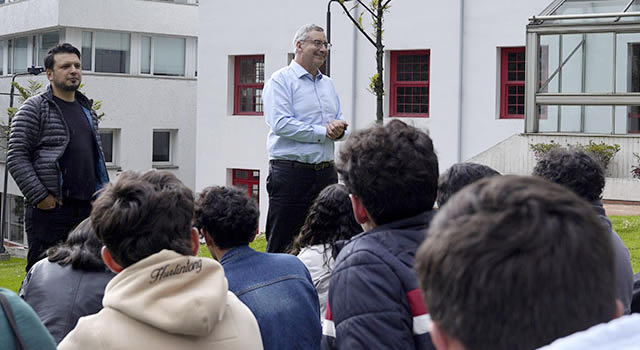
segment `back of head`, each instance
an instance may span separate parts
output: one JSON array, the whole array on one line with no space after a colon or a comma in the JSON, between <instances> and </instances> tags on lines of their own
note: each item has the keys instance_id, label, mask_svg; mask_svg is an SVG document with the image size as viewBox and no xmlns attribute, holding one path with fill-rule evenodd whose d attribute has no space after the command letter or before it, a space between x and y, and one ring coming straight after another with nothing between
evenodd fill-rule
<instances>
[{"instance_id":1,"label":"back of head","mask_svg":"<svg viewBox=\"0 0 640 350\"><path fill-rule=\"evenodd\" d=\"M493 169L485 165L474 163L465 162L455 164L439 177L438 186L437 205L441 208L451 196L466 186L483 178L501 174Z\"/></svg>"},{"instance_id":2,"label":"back of head","mask_svg":"<svg viewBox=\"0 0 640 350\"><path fill-rule=\"evenodd\" d=\"M348 190L362 201L373 221L379 225L414 216L432 209L436 198L438 174L438 160L434 150L432 141L428 134L399 120L393 120L384 126L378 126L357 132L350 136L340 151L338 170Z\"/></svg>"},{"instance_id":3,"label":"back of head","mask_svg":"<svg viewBox=\"0 0 640 350\"><path fill-rule=\"evenodd\" d=\"M204 189L200 194L196 202L195 216L196 226L207 231L211 236L219 248L226 249L248 244L255 233L258 225L259 211L256 201L248 196L245 192L235 187L228 187L213 186Z\"/></svg>"},{"instance_id":4,"label":"back of head","mask_svg":"<svg viewBox=\"0 0 640 350\"><path fill-rule=\"evenodd\" d=\"M69 235L66 241L47 250L48 261L57 263L62 266L71 265L73 269L77 269L85 271L106 271L108 270L101 257L101 249L103 245L94 232L89 217L78 225Z\"/></svg>"},{"instance_id":5,"label":"back of head","mask_svg":"<svg viewBox=\"0 0 640 350\"><path fill-rule=\"evenodd\" d=\"M605 178L603 169L598 162L582 150L574 149L567 149L559 147L546 152L536 165L533 171L533 175L539 176L568 188L582 198L588 201L594 201L600 199L605 185Z\"/></svg>"},{"instance_id":6,"label":"back of head","mask_svg":"<svg viewBox=\"0 0 640 350\"><path fill-rule=\"evenodd\" d=\"M549 343L553 340L610 320L616 312L613 250L607 231L587 203L563 187L535 177L501 176L480 180L455 194L436 216L416 257L416 267L426 303L432 319L442 331L461 342L468 349L532 349Z\"/></svg>"},{"instance_id":7,"label":"back of head","mask_svg":"<svg viewBox=\"0 0 640 350\"><path fill-rule=\"evenodd\" d=\"M97 235L109 250L117 263L124 268L164 249L172 250L180 254L191 255L190 229L193 216L194 200L192 191L170 172L150 170L144 173L129 171L123 172L114 183L107 184L93 205L91 216L93 227Z\"/></svg>"},{"instance_id":8,"label":"back of head","mask_svg":"<svg viewBox=\"0 0 640 350\"><path fill-rule=\"evenodd\" d=\"M326 248L331 247L334 254L335 252L334 246L336 241L348 239L362 231L362 228L355 220L348 190L341 184L333 184L322 190L310 207L309 212L301 229L300 233L293 242L293 246L290 252L292 254L298 254L301 248L314 245L324 244Z\"/></svg>"}]
</instances>

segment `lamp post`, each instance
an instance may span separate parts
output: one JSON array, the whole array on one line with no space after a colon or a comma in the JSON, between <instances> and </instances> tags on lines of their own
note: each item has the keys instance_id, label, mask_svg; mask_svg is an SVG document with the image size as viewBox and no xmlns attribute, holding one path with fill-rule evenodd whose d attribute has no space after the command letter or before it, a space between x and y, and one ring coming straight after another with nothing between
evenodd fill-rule
<instances>
[{"instance_id":1,"label":"lamp post","mask_svg":"<svg viewBox=\"0 0 640 350\"><path fill-rule=\"evenodd\" d=\"M6 248L4 245L4 240L6 231L6 227L5 223L6 219L6 206L7 198L8 176L8 166L5 160L4 177L4 183L2 199L2 208L0 218L0 254L6 254ZM43 67L32 66L27 68L27 72L15 73L12 76L11 83L11 87L9 95L9 108L13 107L15 88L14 83L16 78L20 76L28 75L32 75L36 76L45 71ZM9 116L8 127L10 127L11 123L11 116Z\"/></svg>"},{"instance_id":2,"label":"lamp post","mask_svg":"<svg viewBox=\"0 0 640 350\"><path fill-rule=\"evenodd\" d=\"M344 2L353 1L351 0L346 0L342 1L338 0L329 0L327 4L326 23L326 31L327 41L331 43L331 13L330 9L333 2L337 2L342 6L345 11L347 11L343 3ZM325 61L326 71L326 75L330 77L330 61L331 51L329 50Z\"/></svg>"}]
</instances>

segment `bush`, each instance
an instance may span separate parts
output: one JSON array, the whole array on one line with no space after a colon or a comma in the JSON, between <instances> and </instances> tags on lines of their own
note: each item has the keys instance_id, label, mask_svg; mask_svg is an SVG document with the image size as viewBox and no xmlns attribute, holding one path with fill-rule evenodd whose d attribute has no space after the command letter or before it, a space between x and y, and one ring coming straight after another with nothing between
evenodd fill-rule
<instances>
[{"instance_id":1,"label":"bush","mask_svg":"<svg viewBox=\"0 0 640 350\"><path fill-rule=\"evenodd\" d=\"M573 145L567 144L566 148L570 150L581 150L588 154L598 162L606 172L611 161L620 150L620 145L618 144L610 145L603 142L597 143L590 139L588 145L576 144ZM543 143L529 144L530 148L534 153L537 162L549 151L562 146L551 139L550 143ZM638 169L638 176L640 176L640 169Z\"/></svg>"}]
</instances>

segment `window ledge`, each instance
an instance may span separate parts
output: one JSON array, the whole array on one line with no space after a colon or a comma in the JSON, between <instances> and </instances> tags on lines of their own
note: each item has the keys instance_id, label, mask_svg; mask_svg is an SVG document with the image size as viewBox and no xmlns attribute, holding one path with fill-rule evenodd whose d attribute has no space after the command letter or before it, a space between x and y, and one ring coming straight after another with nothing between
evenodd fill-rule
<instances>
[{"instance_id":1,"label":"window ledge","mask_svg":"<svg viewBox=\"0 0 640 350\"><path fill-rule=\"evenodd\" d=\"M640 138L640 134L605 134L583 133L577 132L573 133L565 132L539 132L537 133L530 132L526 133L521 133L522 136L542 136L565 137L603 137L626 138Z\"/></svg>"},{"instance_id":2,"label":"window ledge","mask_svg":"<svg viewBox=\"0 0 640 350\"><path fill-rule=\"evenodd\" d=\"M107 164L106 166L107 170L111 170L122 171L122 167L118 165L112 164Z\"/></svg>"},{"instance_id":3,"label":"window ledge","mask_svg":"<svg viewBox=\"0 0 640 350\"><path fill-rule=\"evenodd\" d=\"M159 169L161 170L168 169L178 169L179 167L178 165L168 164L154 164L151 166L155 169Z\"/></svg>"},{"instance_id":4,"label":"window ledge","mask_svg":"<svg viewBox=\"0 0 640 350\"><path fill-rule=\"evenodd\" d=\"M166 76L158 75L142 74L120 73L105 73L88 71L84 71L81 73L85 76L115 77L124 78L134 78L151 79L174 80L178 80L197 81L197 77L175 76Z\"/></svg>"}]
</instances>

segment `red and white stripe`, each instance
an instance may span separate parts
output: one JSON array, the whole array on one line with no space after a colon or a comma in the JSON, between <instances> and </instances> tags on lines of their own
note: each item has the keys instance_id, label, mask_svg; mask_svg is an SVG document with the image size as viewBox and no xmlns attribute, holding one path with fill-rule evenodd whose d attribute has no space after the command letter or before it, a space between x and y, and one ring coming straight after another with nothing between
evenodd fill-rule
<instances>
[{"instance_id":1,"label":"red and white stripe","mask_svg":"<svg viewBox=\"0 0 640 350\"><path fill-rule=\"evenodd\" d=\"M407 292L409 303L413 318L413 335L420 335L428 333L431 323L431 319L426 306L424 303L421 291L419 289L415 289Z\"/></svg>"},{"instance_id":2,"label":"red and white stripe","mask_svg":"<svg viewBox=\"0 0 640 350\"><path fill-rule=\"evenodd\" d=\"M329 303L327 301L326 312L324 318L322 321L322 331L323 335L329 336L335 338L336 334L335 327L330 307Z\"/></svg>"}]
</instances>

